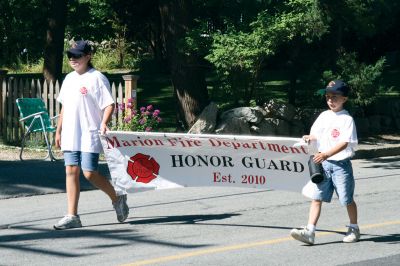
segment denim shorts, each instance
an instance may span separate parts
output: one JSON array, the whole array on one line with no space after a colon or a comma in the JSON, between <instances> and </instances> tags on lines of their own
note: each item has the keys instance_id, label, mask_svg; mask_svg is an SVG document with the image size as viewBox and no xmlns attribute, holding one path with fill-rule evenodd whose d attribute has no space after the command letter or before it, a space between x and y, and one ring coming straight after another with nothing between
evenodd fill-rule
<instances>
[{"instance_id":1,"label":"denim shorts","mask_svg":"<svg viewBox=\"0 0 400 266\"><path fill-rule=\"evenodd\" d=\"M324 161L322 164L324 170L324 174L325 178L321 183L315 184L310 181L303 189L303 195L315 200L320 200L324 202L330 202L335 191L340 201L341 205L346 206L352 203L354 194L355 184L353 173L352 165L350 159L346 159L339 161Z\"/></svg>"},{"instance_id":2,"label":"denim shorts","mask_svg":"<svg viewBox=\"0 0 400 266\"><path fill-rule=\"evenodd\" d=\"M76 166L80 165L83 171L97 171L98 169L99 153L95 153L76 151L64 151L64 156L65 166Z\"/></svg>"}]
</instances>

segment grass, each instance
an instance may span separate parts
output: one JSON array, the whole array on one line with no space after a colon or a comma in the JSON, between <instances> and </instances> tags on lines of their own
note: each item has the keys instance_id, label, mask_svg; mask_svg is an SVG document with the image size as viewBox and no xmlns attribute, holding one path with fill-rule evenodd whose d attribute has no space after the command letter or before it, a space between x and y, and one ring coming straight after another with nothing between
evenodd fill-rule
<instances>
[{"instance_id":1,"label":"grass","mask_svg":"<svg viewBox=\"0 0 400 266\"><path fill-rule=\"evenodd\" d=\"M158 131L165 132L174 132L176 129L175 115L176 113L175 104L173 94L173 89L172 84L168 76L163 74L158 74L157 76L147 75L141 75L138 81L137 96L137 101L138 107L145 106L152 104L155 109L159 109L161 111L160 116L163 120Z\"/></svg>"}]
</instances>

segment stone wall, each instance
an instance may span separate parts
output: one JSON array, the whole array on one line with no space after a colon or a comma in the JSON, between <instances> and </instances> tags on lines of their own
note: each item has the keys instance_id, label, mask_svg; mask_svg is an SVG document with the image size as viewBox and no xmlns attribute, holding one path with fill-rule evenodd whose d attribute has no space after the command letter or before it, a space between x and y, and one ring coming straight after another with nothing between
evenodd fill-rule
<instances>
[{"instance_id":1,"label":"stone wall","mask_svg":"<svg viewBox=\"0 0 400 266\"><path fill-rule=\"evenodd\" d=\"M275 136L282 136L299 137L308 133L312 124L318 116L324 109L312 109L296 108L289 104L276 103L272 100L263 106L251 107L242 107L236 108L220 113L215 103L211 103L205 108L195 124L189 131L189 133L198 133L246 135ZM362 117L354 117L359 137L364 137L379 134L400 132L400 99L390 99L392 100L378 101L369 109L362 113Z\"/></svg>"},{"instance_id":2,"label":"stone wall","mask_svg":"<svg viewBox=\"0 0 400 266\"><path fill-rule=\"evenodd\" d=\"M379 134L400 132L400 99L383 99L375 102L371 107L366 110L364 115L359 117L354 118L356 123L358 134L361 136L369 136Z\"/></svg>"}]
</instances>

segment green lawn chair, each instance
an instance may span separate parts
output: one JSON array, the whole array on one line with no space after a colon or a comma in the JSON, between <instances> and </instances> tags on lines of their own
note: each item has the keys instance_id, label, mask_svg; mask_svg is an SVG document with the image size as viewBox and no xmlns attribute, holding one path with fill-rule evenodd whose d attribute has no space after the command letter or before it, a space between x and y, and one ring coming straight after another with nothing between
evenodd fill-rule
<instances>
[{"instance_id":1,"label":"green lawn chair","mask_svg":"<svg viewBox=\"0 0 400 266\"><path fill-rule=\"evenodd\" d=\"M54 127L50 121L57 117L57 116L50 118L48 112L42 99L38 98L17 98L16 103L20 113L20 121L23 122L26 131L22 139L21 145L20 158L21 162L23 160L22 156L25 144L25 140L27 136L31 133L36 132L43 132L47 146L47 155L45 159L48 159L52 161L57 161L52 151L52 147L48 139L47 133L56 131L56 127Z\"/></svg>"}]
</instances>

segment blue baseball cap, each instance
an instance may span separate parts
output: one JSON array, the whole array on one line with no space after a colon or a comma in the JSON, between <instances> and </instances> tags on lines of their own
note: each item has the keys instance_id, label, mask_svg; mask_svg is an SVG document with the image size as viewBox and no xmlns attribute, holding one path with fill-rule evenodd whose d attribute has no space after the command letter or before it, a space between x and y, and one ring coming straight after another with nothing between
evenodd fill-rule
<instances>
[{"instance_id":1,"label":"blue baseball cap","mask_svg":"<svg viewBox=\"0 0 400 266\"><path fill-rule=\"evenodd\" d=\"M82 40L74 42L71 47L67 52L67 54L78 55L83 56L81 55L85 55L91 53L92 49L91 45L86 41Z\"/></svg>"},{"instance_id":2,"label":"blue baseball cap","mask_svg":"<svg viewBox=\"0 0 400 266\"><path fill-rule=\"evenodd\" d=\"M325 89L322 89L318 91L318 93L323 94L329 93L338 94L347 97L349 93L350 89L348 85L344 82L341 80L333 80L329 82Z\"/></svg>"}]
</instances>

